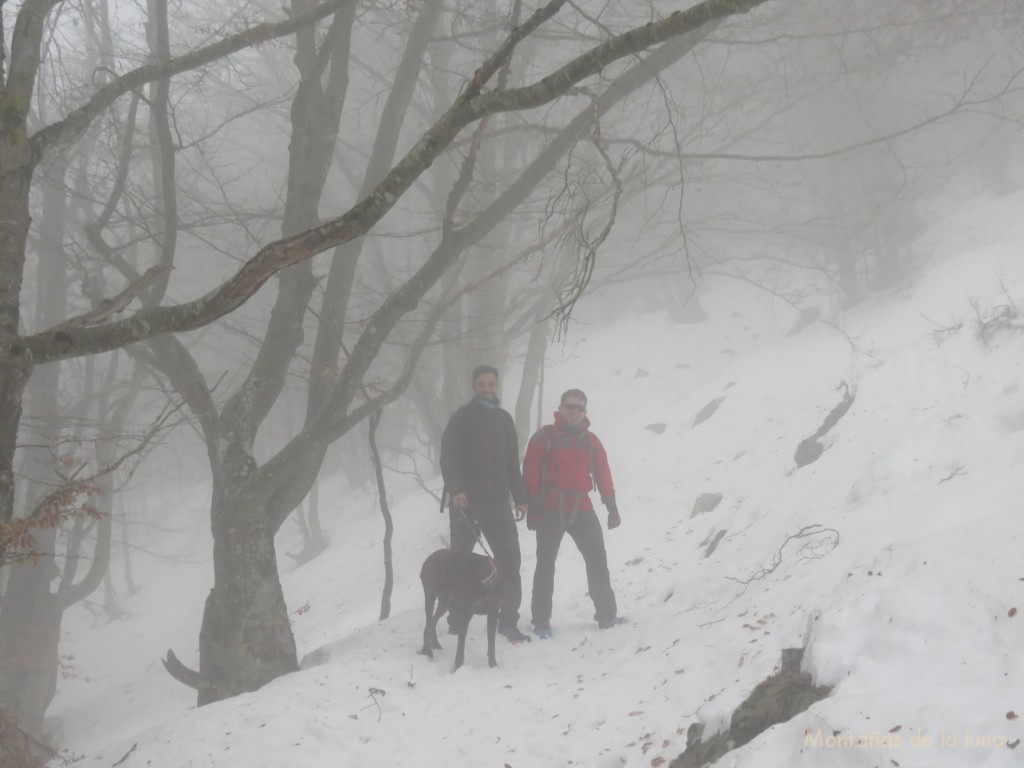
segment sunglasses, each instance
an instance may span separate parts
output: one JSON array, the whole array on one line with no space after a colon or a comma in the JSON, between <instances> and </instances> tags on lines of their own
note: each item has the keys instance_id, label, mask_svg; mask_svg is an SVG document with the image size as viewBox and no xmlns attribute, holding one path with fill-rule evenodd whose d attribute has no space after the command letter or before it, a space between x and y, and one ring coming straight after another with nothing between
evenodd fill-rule
<instances>
[{"instance_id":1,"label":"sunglasses","mask_svg":"<svg viewBox=\"0 0 1024 768\"><path fill-rule=\"evenodd\" d=\"M561 407L568 411L582 413L586 411L586 406L577 404L569 403L564 403Z\"/></svg>"}]
</instances>

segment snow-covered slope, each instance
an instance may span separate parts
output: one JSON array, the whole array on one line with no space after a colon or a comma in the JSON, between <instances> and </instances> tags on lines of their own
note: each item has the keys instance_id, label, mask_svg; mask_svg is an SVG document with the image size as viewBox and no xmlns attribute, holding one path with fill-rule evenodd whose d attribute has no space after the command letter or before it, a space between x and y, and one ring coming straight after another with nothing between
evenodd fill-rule
<instances>
[{"instance_id":1,"label":"snow-covered slope","mask_svg":"<svg viewBox=\"0 0 1024 768\"><path fill-rule=\"evenodd\" d=\"M702 284L700 298L711 319L699 325L678 325L659 314L576 328L570 344L553 350L547 377L546 412L570 385L588 391L592 427L608 448L623 518L623 527L606 534L614 586L627 624L600 632L593 623L581 559L567 539L559 558L552 640L498 647L498 669L487 668L483 620L471 624L465 668L451 675L452 642L431 662L417 654L423 623L418 567L447 533L447 520L409 478L392 477L396 582L390 620L377 622L382 581L381 523L372 498L343 496L339 485L320 492L332 546L316 561L282 576L293 620L301 656L319 650L320 662L252 694L195 711L190 695L161 670L158 657L170 646L191 665L211 567L200 511L172 515L173 531L160 536L159 558L140 553L142 591L126 605L129 616L111 624L82 609L67 618L64 651L74 661L50 714L71 752L85 756L82 765L111 766L135 745L122 766L478 766L611 768L665 764L684 749L687 725L701 720L710 732L726 725L734 708L778 665L781 648L808 645L803 669L834 689L830 697L723 758L727 766L995 766L1019 763L1024 703L1024 585L1021 494L1024 465L1024 331L1006 326L981 342L977 321L1001 310L1012 324L1015 301L1024 305L1024 239L1019 196L958 206L919 243L931 262L914 285L887 293L790 336L797 310L739 281L713 277ZM826 436L820 460L797 470L793 452L839 401L843 380L857 391L852 408ZM528 627L534 537L523 528L524 628ZM691 517L694 501L703 492L723 495L715 510ZM696 413L718 397L724 398L712 418L693 426ZM281 548L294 548L286 527Z\"/></svg>"}]
</instances>

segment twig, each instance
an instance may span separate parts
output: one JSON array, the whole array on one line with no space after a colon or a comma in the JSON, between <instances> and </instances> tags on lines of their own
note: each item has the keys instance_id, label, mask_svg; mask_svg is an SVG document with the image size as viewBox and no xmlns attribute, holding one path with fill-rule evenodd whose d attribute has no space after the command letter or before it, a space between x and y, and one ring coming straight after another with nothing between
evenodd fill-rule
<instances>
[{"instance_id":1,"label":"twig","mask_svg":"<svg viewBox=\"0 0 1024 768\"><path fill-rule=\"evenodd\" d=\"M735 598L742 596L750 585L757 581L763 580L780 566L783 560L783 551L789 542L800 539L821 538L816 542L809 542L800 549L801 559L821 559L838 545L840 536L836 529L823 527L819 524L810 524L802 528L797 532L786 537L774 555L770 567L761 567L746 579L739 579L735 577L725 577L729 580L743 585L743 589Z\"/></svg>"},{"instance_id":2,"label":"twig","mask_svg":"<svg viewBox=\"0 0 1024 768\"><path fill-rule=\"evenodd\" d=\"M364 711L372 706L376 706L378 713L378 722L381 720L382 712L380 705L377 699L377 696L383 697L386 696L386 691L374 687L370 687L368 693L368 694L372 701L372 704L363 707Z\"/></svg>"},{"instance_id":3,"label":"twig","mask_svg":"<svg viewBox=\"0 0 1024 768\"><path fill-rule=\"evenodd\" d=\"M136 741L126 753L125 755L112 765L112 768L116 768L120 765L123 764L137 747L138 743Z\"/></svg>"},{"instance_id":4,"label":"twig","mask_svg":"<svg viewBox=\"0 0 1024 768\"><path fill-rule=\"evenodd\" d=\"M924 319L936 326L936 329L930 332L937 346L941 346L948 336L950 336L962 329L963 325L962 321L950 326L942 326L929 318L925 314L920 314Z\"/></svg>"},{"instance_id":5,"label":"twig","mask_svg":"<svg viewBox=\"0 0 1024 768\"><path fill-rule=\"evenodd\" d=\"M961 464L957 463L953 466L951 473L946 476L940 479L938 484L942 485L941 484L959 475L968 474L964 468Z\"/></svg>"}]
</instances>

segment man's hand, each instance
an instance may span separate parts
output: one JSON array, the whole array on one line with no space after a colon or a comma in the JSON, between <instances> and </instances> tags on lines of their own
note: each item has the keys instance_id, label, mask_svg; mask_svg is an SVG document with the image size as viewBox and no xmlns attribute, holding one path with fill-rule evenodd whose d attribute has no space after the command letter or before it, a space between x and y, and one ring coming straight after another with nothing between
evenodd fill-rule
<instances>
[{"instance_id":1,"label":"man's hand","mask_svg":"<svg viewBox=\"0 0 1024 768\"><path fill-rule=\"evenodd\" d=\"M459 492L452 497L452 503L457 509L464 510L469 507L468 499L465 493Z\"/></svg>"},{"instance_id":2,"label":"man's hand","mask_svg":"<svg viewBox=\"0 0 1024 768\"><path fill-rule=\"evenodd\" d=\"M616 528L622 523L616 501L613 495L603 500L608 511L607 526L609 530Z\"/></svg>"},{"instance_id":3,"label":"man's hand","mask_svg":"<svg viewBox=\"0 0 1024 768\"><path fill-rule=\"evenodd\" d=\"M516 504L515 506L514 519L518 522L523 520L527 515L528 509L526 504Z\"/></svg>"}]
</instances>

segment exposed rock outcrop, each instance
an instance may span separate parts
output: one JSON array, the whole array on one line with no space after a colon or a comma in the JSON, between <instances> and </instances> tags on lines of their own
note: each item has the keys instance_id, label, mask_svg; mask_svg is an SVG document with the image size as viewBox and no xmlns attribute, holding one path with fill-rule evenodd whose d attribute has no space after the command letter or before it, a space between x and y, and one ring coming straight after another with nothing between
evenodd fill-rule
<instances>
[{"instance_id":1,"label":"exposed rock outcrop","mask_svg":"<svg viewBox=\"0 0 1024 768\"><path fill-rule=\"evenodd\" d=\"M804 648L783 649L780 670L756 686L749 696L733 713L729 728L705 741L701 739L703 724L695 723L688 728L686 750L669 764L669 768L698 768L718 760L728 752L747 743L772 726L786 721L809 708L813 704L828 696L831 690L828 686L813 686L810 675L800 671Z\"/></svg>"}]
</instances>

